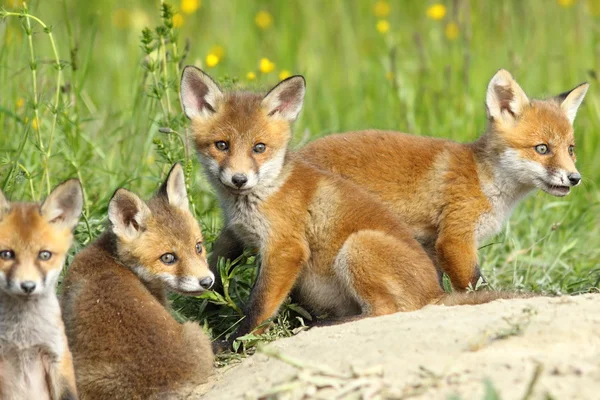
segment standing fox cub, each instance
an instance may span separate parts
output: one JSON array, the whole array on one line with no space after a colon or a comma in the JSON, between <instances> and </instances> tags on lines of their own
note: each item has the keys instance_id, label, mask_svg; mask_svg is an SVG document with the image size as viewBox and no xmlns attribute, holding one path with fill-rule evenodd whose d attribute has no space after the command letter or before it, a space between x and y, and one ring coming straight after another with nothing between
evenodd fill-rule
<instances>
[{"instance_id":1,"label":"standing fox cub","mask_svg":"<svg viewBox=\"0 0 600 400\"><path fill-rule=\"evenodd\" d=\"M292 124L301 110L305 91L304 77L296 76L284 80L265 95L244 91L222 92L218 85L201 70L189 66L182 72L181 97L184 112L191 121L191 129L200 160L221 201L228 229L245 245L259 248L261 267L251 295L246 317L230 340L253 329L275 314L284 299L294 288L302 303L315 312L337 317L358 315L373 316L417 309L432 303L458 304L489 301L499 295L495 293L446 295L439 284L433 263L405 225L372 195L349 181L320 170L288 151Z\"/></svg>"},{"instance_id":2,"label":"standing fox cub","mask_svg":"<svg viewBox=\"0 0 600 400\"><path fill-rule=\"evenodd\" d=\"M33 203L9 203L0 191L0 400L60 400L77 399L77 394L71 354L68 347L59 304L55 291L57 282L73 238L72 230L76 225L82 211L83 197L80 183L76 180L69 180L55 188L41 205Z\"/></svg>"},{"instance_id":3,"label":"standing fox cub","mask_svg":"<svg viewBox=\"0 0 600 400\"><path fill-rule=\"evenodd\" d=\"M588 88L588 84L582 84L570 91L546 100L530 100L508 71L499 70L489 83L486 99L488 126L486 133L472 144L461 144L446 140L381 131L362 131L328 136L310 144L300 151L301 157L319 167L348 179L373 193L405 221L439 267L448 274L454 288L462 290L479 279L477 249L482 240L498 232L516 204L528 193L537 188L555 196L564 196L581 181L581 176L575 166L573 121Z\"/></svg>"},{"instance_id":4,"label":"standing fox cub","mask_svg":"<svg viewBox=\"0 0 600 400\"><path fill-rule=\"evenodd\" d=\"M198 325L190 322L179 324L169 313L166 289L186 295L198 295L211 287L213 278L206 261L200 228L189 210L184 174L180 165L176 164L155 196L147 204L129 190L118 189L109 203L108 213L110 227L98 240L77 255L66 276L62 298L62 303L67 334L73 354L77 383L82 398L98 400L165 398L179 398L207 379L212 369L213 356L209 340Z\"/></svg>"}]
</instances>

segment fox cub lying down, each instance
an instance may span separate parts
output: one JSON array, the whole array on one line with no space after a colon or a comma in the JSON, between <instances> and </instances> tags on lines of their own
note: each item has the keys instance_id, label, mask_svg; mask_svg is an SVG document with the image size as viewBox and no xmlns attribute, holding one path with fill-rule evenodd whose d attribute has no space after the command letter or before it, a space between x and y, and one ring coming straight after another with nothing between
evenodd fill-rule
<instances>
[{"instance_id":1,"label":"fox cub lying down","mask_svg":"<svg viewBox=\"0 0 600 400\"><path fill-rule=\"evenodd\" d=\"M187 66L183 73L181 84L181 99L185 114L191 119L191 129L200 160L220 199L227 223L226 229L247 246L259 248L261 268L251 296L246 317L232 338L249 332L273 316L291 290L295 289L301 301L313 311L339 317L359 315L373 316L418 309L432 303L458 304L488 301L513 294L497 293L446 295L438 282L436 269L429 257L404 223L375 197L355 184L315 167L288 150L292 123L301 111L305 92L304 77L294 76L283 81L266 94L241 91L223 92L215 82L201 70Z\"/></svg>"},{"instance_id":2,"label":"fox cub lying down","mask_svg":"<svg viewBox=\"0 0 600 400\"><path fill-rule=\"evenodd\" d=\"M208 268L199 225L189 210L184 174L180 165L176 164L155 196L147 204L133 193L123 189L117 190L110 202L108 212L110 227L99 239L77 255L66 276L62 298L62 304L69 343L73 353L77 383L82 399L119 399L178 398L188 393L193 386L206 381L212 370L213 355L210 342L198 324L190 322L179 324L169 313L166 291L170 290L186 295L198 295L212 286L214 277Z\"/></svg>"},{"instance_id":3,"label":"fox cub lying down","mask_svg":"<svg viewBox=\"0 0 600 400\"><path fill-rule=\"evenodd\" d=\"M78 180L69 180L55 188L41 205L34 203L9 203L0 191L0 399L7 400L65 400L77 398L72 359L67 343L58 300L56 296L56 285L73 238L72 230L76 225L82 210L83 198L81 186Z\"/></svg>"}]
</instances>

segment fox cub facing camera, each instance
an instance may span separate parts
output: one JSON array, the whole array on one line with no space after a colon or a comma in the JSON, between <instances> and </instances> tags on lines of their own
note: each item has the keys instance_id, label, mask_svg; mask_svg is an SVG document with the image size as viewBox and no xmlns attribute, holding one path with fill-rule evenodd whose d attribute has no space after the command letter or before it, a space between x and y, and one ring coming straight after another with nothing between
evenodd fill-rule
<instances>
[{"instance_id":1,"label":"fox cub facing camera","mask_svg":"<svg viewBox=\"0 0 600 400\"><path fill-rule=\"evenodd\" d=\"M189 322L180 325L170 314L166 291L173 291L186 295L197 295L212 287L214 278L207 265L202 235L198 224L189 210L184 174L180 165L176 164L155 196L147 203L126 189L118 189L109 203L108 213L110 227L99 239L77 255L66 276L62 301L67 334L73 354L77 383L82 398L99 400L165 398L178 398L185 395L197 385L206 381L212 370L213 356L210 341L197 324Z\"/></svg>"},{"instance_id":2,"label":"fox cub facing camera","mask_svg":"<svg viewBox=\"0 0 600 400\"><path fill-rule=\"evenodd\" d=\"M294 288L302 302L315 312L340 317L359 315L371 316L418 309L428 304L439 302L451 304L481 302L508 295L494 293L457 296L446 296L438 281L435 267L421 246L413 237L408 227L372 195L351 182L312 166L288 150L292 124L301 110L305 91L304 77L296 76L284 80L266 94L241 91L223 92L215 82L201 70L187 66L183 73L181 84L181 98L184 112L191 121L192 135L202 164L219 197L227 223L225 230L247 246L258 248L261 258L261 267L249 302L247 315L232 338L247 333L275 314L284 299Z\"/></svg>"},{"instance_id":3,"label":"fox cub facing camera","mask_svg":"<svg viewBox=\"0 0 600 400\"><path fill-rule=\"evenodd\" d=\"M59 304L56 294L56 285L73 238L72 230L76 225L82 210L83 199L81 186L78 180L69 180L55 188L41 205L33 203L9 203L0 191L0 398L4 400L58 400L77 399L77 394L71 354L68 347Z\"/></svg>"}]
</instances>

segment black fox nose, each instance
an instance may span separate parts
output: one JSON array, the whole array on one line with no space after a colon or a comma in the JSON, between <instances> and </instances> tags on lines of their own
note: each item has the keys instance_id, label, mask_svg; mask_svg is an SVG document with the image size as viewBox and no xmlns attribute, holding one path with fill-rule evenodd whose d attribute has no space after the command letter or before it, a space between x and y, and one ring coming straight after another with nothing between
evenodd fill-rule
<instances>
[{"instance_id":1,"label":"black fox nose","mask_svg":"<svg viewBox=\"0 0 600 400\"><path fill-rule=\"evenodd\" d=\"M239 188L241 188L248 180L247 176L243 174L234 174L231 179L233 184Z\"/></svg>"},{"instance_id":2,"label":"black fox nose","mask_svg":"<svg viewBox=\"0 0 600 400\"><path fill-rule=\"evenodd\" d=\"M36 287L36 283L32 281L23 281L20 286L21 286L22 291L27 294L28 294L32 293L35 289Z\"/></svg>"},{"instance_id":3,"label":"black fox nose","mask_svg":"<svg viewBox=\"0 0 600 400\"><path fill-rule=\"evenodd\" d=\"M205 277L205 278L200 279L199 283L202 288L207 290L211 288L214 282L213 283L213 278L209 277Z\"/></svg>"},{"instance_id":4,"label":"black fox nose","mask_svg":"<svg viewBox=\"0 0 600 400\"><path fill-rule=\"evenodd\" d=\"M568 178L571 184L574 186L580 183L581 179L581 175L578 173L572 173L568 175Z\"/></svg>"}]
</instances>

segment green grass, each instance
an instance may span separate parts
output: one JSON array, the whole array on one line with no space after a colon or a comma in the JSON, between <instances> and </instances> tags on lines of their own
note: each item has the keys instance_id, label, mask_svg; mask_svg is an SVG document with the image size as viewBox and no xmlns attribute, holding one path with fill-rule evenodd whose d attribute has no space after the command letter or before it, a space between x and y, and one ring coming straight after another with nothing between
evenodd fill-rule
<instances>
[{"instance_id":1,"label":"green grass","mask_svg":"<svg viewBox=\"0 0 600 400\"><path fill-rule=\"evenodd\" d=\"M57 183L72 176L80 178L85 188L85 215L77 229L76 252L103 231L108 200L116 188L123 186L149 197L174 161L185 161L194 209L210 243L217 235L222 224L218 205L191 150L183 148L186 122L179 107L177 89L181 64L196 64L227 85L268 88L276 83L282 70L305 75L308 85L305 106L296 127L295 144L338 131L372 128L392 129L465 141L475 140L485 129L484 94L489 78L501 67L509 69L532 98L558 94L587 79L593 84L575 122L578 162L585 183L563 200L538 192L518 206L503 232L479 251L484 274L494 288L517 288L549 293L580 293L596 289L600 281L599 191L600 177L600 105L596 80L600 69L599 2L580 0L566 8L551 0L505 1L441 1L448 9L443 20L428 19L426 11L433 1L393 1L389 17L374 16L374 1L203 1L199 9L183 16L184 24L179 28L164 27L159 1L99 1L55 0L30 2L28 11L52 28L44 30L36 21L9 15L0 23L0 78L3 86L0 98L0 187L11 199L40 199ZM232 306L242 307L254 272L253 259L243 258L232 277L231 299L213 299L223 305L211 314L205 310L206 301L176 299L175 304L183 318L206 319L219 335L240 318ZM255 15L263 9L272 15L272 25L263 30L255 24ZM286 333L295 325L295 313L285 313L278 319ZM458 23L459 35L454 41L445 37L446 24ZM262 74L258 68L261 57L275 63L274 71ZM378 20L388 19L391 29L384 35L375 28ZM204 63L209 52L222 56L212 69ZM10 1L4 2L7 12L23 12ZM58 66L49 35L50 30L56 46ZM36 98L32 80L33 67L36 74ZM255 81L246 79L249 72L257 74ZM142 29L150 28L142 39Z\"/></svg>"}]
</instances>

